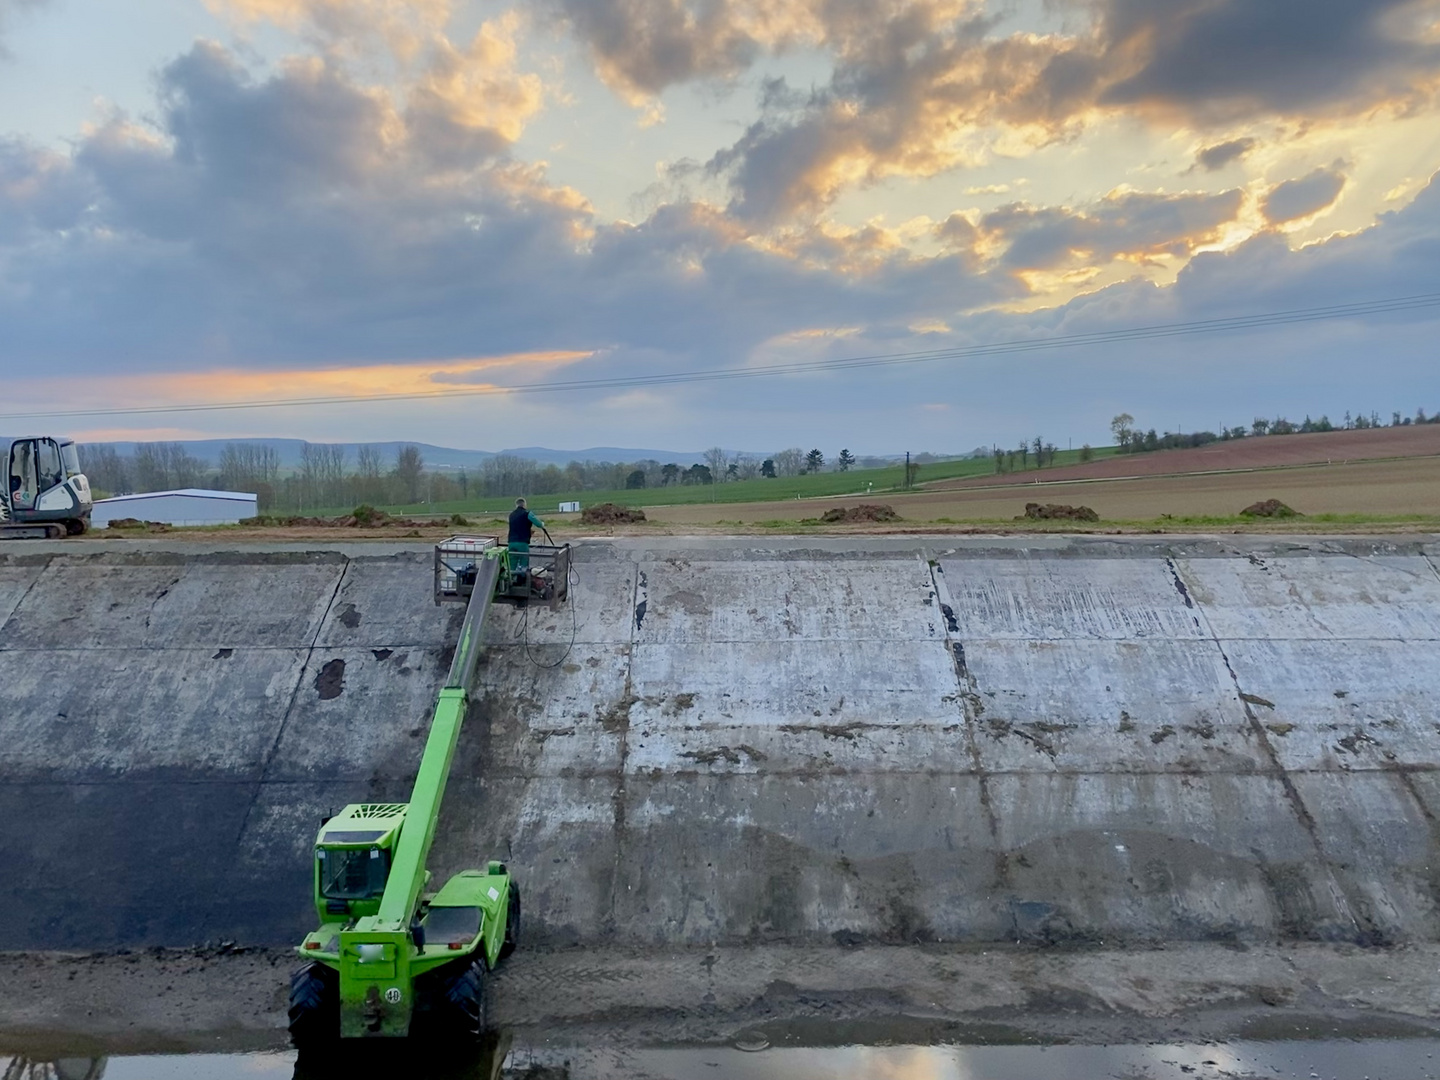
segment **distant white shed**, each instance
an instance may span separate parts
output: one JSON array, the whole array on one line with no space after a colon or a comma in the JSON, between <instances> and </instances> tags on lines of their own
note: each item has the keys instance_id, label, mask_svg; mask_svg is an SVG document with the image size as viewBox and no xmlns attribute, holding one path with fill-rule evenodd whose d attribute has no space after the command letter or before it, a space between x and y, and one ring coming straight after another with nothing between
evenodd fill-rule
<instances>
[{"instance_id":1,"label":"distant white shed","mask_svg":"<svg viewBox=\"0 0 1440 1080\"><path fill-rule=\"evenodd\" d=\"M182 526L232 524L258 513L256 494L198 489L180 489L118 496L95 501L91 522L94 528L106 527L112 520L129 518Z\"/></svg>"}]
</instances>

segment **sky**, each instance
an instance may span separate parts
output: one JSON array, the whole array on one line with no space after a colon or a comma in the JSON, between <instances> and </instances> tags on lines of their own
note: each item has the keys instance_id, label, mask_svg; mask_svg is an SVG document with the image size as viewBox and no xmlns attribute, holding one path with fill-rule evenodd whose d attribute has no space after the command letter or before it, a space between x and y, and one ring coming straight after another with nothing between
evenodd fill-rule
<instances>
[{"instance_id":1,"label":"sky","mask_svg":"<svg viewBox=\"0 0 1440 1080\"><path fill-rule=\"evenodd\" d=\"M1440 291L1440 0L533 0L521 6L476 0L0 0L0 376L7 391L0 426L101 439L290 437L340 441L410 439L465 448L631 446L768 452L791 445L865 454L962 451L1040 436L1061 446L1108 443L1110 418L1123 411L1158 431L1216 429L1269 417L1440 409L1440 305L1125 342L1112 335L1146 327L1359 304ZM777 367L787 373L692 381L696 373ZM917 361L847 369L827 362L895 355ZM1046 348L986 350L987 344L1049 341Z\"/></svg>"}]
</instances>

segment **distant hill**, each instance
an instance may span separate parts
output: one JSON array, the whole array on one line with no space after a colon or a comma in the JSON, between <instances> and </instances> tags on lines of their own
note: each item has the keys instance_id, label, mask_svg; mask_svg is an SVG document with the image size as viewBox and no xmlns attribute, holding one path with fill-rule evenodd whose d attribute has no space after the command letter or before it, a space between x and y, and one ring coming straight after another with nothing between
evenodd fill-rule
<instances>
[{"instance_id":1,"label":"distant hill","mask_svg":"<svg viewBox=\"0 0 1440 1080\"><path fill-rule=\"evenodd\" d=\"M361 445L374 446L388 460L392 460L400 447L413 444L419 448L428 467L442 469L473 469L488 459L503 454L546 464L564 465L572 461L626 463L648 459L687 466L704 461L703 453L611 447L596 447L578 450L557 450L541 447L529 447L491 451L452 448L411 441L388 441L367 443L343 443L352 464ZM246 443L272 447L279 456L282 468L298 468L305 440L272 438L179 440L189 453L214 465L227 443ZM91 446L109 446L122 455L133 455L137 444L132 442L87 443Z\"/></svg>"}]
</instances>

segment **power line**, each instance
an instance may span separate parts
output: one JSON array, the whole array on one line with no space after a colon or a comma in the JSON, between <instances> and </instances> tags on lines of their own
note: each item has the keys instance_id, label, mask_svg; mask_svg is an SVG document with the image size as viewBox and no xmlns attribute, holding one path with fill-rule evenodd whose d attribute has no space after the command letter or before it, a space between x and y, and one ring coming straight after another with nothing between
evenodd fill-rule
<instances>
[{"instance_id":1,"label":"power line","mask_svg":"<svg viewBox=\"0 0 1440 1080\"><path fill-rule=\"evenodd\" d=\"M531 394L726 381L788 375L803 375L996 356L1126 342L1212 334L1407 311L1440 306L1440 292L1403 297L1230 317L1007 341L979 345L756 366L519 384L353 396L334 396L128 407L59 410L44 412L0 413L0 420L165 414L438 399L507 394Z\"/></svg>"}]
</instances>

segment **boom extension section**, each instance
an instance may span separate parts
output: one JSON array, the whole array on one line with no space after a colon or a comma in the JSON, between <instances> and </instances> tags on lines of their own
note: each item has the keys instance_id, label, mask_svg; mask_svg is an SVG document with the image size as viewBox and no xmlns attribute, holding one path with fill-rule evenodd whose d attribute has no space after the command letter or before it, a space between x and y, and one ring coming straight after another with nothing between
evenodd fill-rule
<instances>
[{"instance_id":1,"label":"boom extension section","mask_svg":"<svg viewBox=\"0 0 1440 1080\"><path fill-rule=\"evenodd\" d=\"M562 601L568 570L568 545L551 556L543 574L535 564L519 568L515 553L493 541L458 536L436 547L436 599L465 602L467 607L449 672L438 699L409 804L355 804L323 822L315 844L314 897L320 925L296 950L307 961L292 977L289 1015L292 1038L300 1048L336 1038L399 1037L414 1034L478 1038L483 1030L483 983L486 972L513 950L519 935L520 892L503 863L491 860L483 870L466 870L452 877L437 893L426 892L431 876L426 866L462 723L471 697L486 615L492 602ZM448 587L442 597L442 575Z\"/></svg>"}]
</instances>

